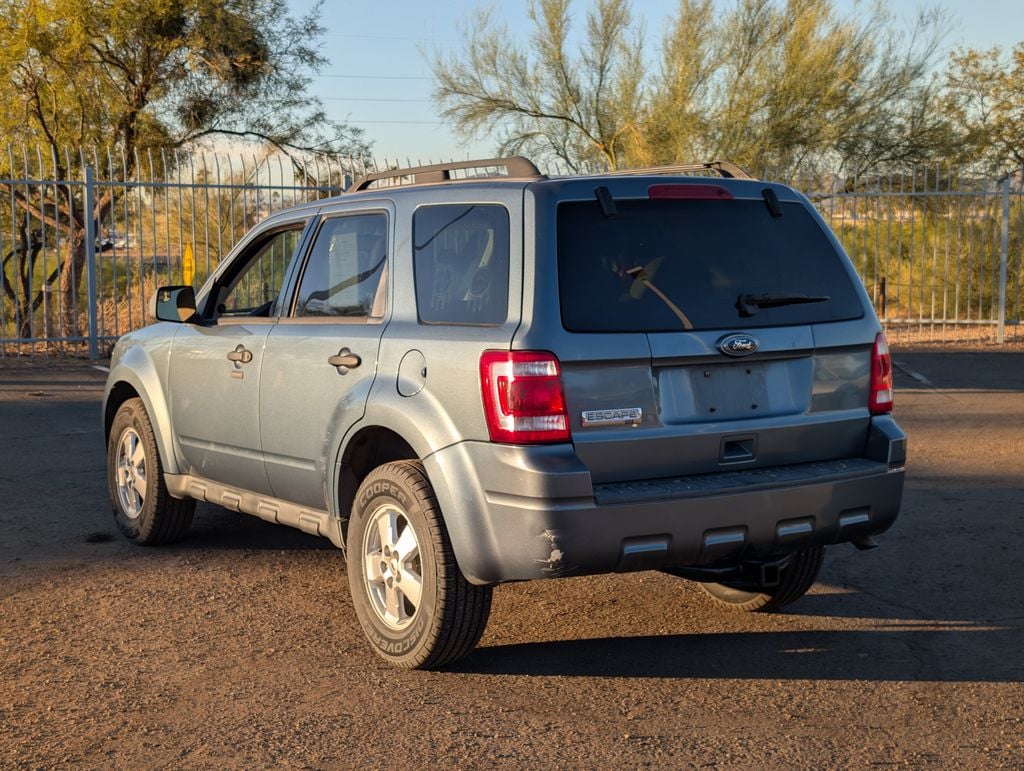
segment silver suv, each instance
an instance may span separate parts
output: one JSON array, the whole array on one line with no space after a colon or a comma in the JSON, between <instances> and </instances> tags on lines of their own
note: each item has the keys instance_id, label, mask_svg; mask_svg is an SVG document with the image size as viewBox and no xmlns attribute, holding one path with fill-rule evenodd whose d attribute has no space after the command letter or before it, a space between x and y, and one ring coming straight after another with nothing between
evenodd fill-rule
<instances>
[{"instance_id":1,"label":"silver suv","mask_svg":"<svg viewBox=\"0 0 1024 771\"><path fill-rule=\"evenodd\" d=\"M785 185L755 181L727 162L565 178L546 178L525 158L508 158L398 170L364 177L339 197L276 213L247 234L196 295L190 286L161 288L155 299L156 324L124 336L114 348L104 407L109 488L117 524L128 538L140 544L162 544L184 537L199 499L325 537L346 551L352 602L375 651L400 667L434 669L472 651L487 623L493 585L501 582L654 569L699 582L716 600L738 610L773 610L800 598L816 580L826 545L849 542L866 549L897 517L904 479L905 437L893 420L891 363L879 322L841 245L805 197Z\"/></svg>"}]
</instances>

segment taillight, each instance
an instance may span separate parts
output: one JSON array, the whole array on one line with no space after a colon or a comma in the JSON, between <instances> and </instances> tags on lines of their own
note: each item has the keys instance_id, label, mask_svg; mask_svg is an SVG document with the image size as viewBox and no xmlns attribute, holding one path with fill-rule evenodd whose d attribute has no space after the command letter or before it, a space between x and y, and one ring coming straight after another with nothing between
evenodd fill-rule
<instances>
[{"instance_id":1,"label":"taillight","mask_svg":"<svg viewBox=\"0 0 1024 771\"><path fill-rule=\"evenodd\" d=\"M480 376L484 410L491 440L495 442L516 444L562 442L568 441L570 437L566 407L561 384L559 362L553 354L545 352L487 350L480 357Z\"/></svg>"},{"instance_id":2,"label":"taillight","mask_svg":"<svg viewBox=\"0 0 1024 771\"><path fill-rule=\"evenodd\" d=\"M884 333L879 333L876 337L872 354L869 405L869 409L872 414L883 414L891 412L893 407L893 374L891 357Z\"/></svg>"}]
</instances>

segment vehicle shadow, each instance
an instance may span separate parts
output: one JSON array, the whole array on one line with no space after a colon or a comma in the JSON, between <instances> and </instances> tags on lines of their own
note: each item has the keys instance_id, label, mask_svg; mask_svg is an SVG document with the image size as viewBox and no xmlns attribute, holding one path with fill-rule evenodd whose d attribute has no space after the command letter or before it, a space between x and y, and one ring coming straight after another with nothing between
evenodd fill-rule
<instances>
[{"instance_id":1,"label":"vehicle shadow","mask_svg":"<svg viewBox=\"0 0 1024 771\"><path fill-rule=\"evenodd\" d=\"M1020 654L1003 656L995 652L1019 651L1024 635L1020 629L944 623L932 626L895 624L868 630L762 631L680 634L527 643L480 648L450 670L455 672L494 675L705 679L832 680L895 681L1020 682L1024 674Z\"/></svg>"},{"instance_id":2,"label":"vehicle shadow","mask_svg":"<svg viewBox=\"0 0 1024 771\"><path fill-rule=\"evenodd\" d=\"M572 677L794 679L923 682L1024 682L1024 608L1021 604L1019 554L1024 542L1019 525L1020 484L1004 479L981 492L954 484L910 488L904 511L877 551L858 552L848 546L831 548L818 587L780 614L737 614L717 608L699 594L690 592L681 611L691 616L684 629L651 635L649 625L633 637L624 625L607 637L595 637L591 626L588 639L550 640L578 623L570 617L586 607L608 602L596 615L613 613L623 599L593 596L576 589L558 601L575 610L549 614L537 623L534 641L482 647L452 669L457 672L476 674ZM681 600L671 585L649 580L644 593L653 608ZM946 499L962 500L966 516Z\"/></svg>"},{"instance_id":3,"label":"vehicle shadow","mask_svg":"<svg viewBox=\"0 0 1024 771\"><path fill-rule=\"evenodd\" d=\"M309 550L332 550L336 548L328 539L308 534L296 529L267 522L251 515L234 512L213 504L201 503L197 505L196 514L186 539L168 549L178 550L286 550L290 551Z\"/></svg>"}]
</instances>

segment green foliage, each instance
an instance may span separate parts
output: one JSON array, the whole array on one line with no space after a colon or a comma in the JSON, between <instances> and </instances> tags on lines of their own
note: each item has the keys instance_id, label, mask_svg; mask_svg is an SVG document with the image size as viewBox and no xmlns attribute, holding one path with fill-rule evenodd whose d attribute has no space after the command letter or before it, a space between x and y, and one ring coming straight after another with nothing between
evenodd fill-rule
<instances>
[{"instance_id":1,"label":"green foliage","mask_svg":"<svg viewBox=\"0 0 1024 771\"><path fill-rule=\"evenodd\" d=\"M325 61L317 50L319 5L301 19L290 15L286 0L9 0L0 6L0 70L10 75L0 83L0 136L23 147L42 147L46 164L57 181L82 174L80 157L64 153L89 146L110 148L123 159L116 174L126 180L136 171L139 155L153 148L177 148L214 135L254 138L286 152L316 147L364 158L368 150L358 130L327 121L319 100L309 94L310 77ZM43 300L43 288L58 282L64 308L73 307L84 271L86 219L102 223L118 203L124 189L106 186L87 214L80 187L59 184L48 196L33 197L15 184L0 184L25 214L25 226L2 266L0 289L27 319ZM24 276L37 274L31 234L52 227L66 248L58 269L48 274L38 291ZM68 313L61 329L66 337L78 335L77 319ZM0 155L0 173L17 179L14 163Z\"/></svg>"},{"instance_id":2,"label":"green foliage","mask_svg":"<svg viewBox=\"0 0 1024 771\"><path fill-rule=\"evenodd\" d=\"M301 19L289 15L286 0L12 0L0 8L0 68L11 76L0 84L0 130L10 140L31 145L39 144L56 149L109 145L128 154L149 147L178 147L210 134L249 136L282 147L322 146L358 155L366 152L358 131L326 121L320 102L308 93L309 75L325 63L315 45L322 31L317 21L318 7Z\"/></svg>"},{"instance_id":3,"label":"green foliage","mask_svg":"<svg viewBox=\"0 0 1024 771\"><path fill-rule=\"evenodd\" d=\"M963 182L957 181L957 196L931 195L903 195L892 189L878 188L878 197L864 191L853 196L818 197L818 207L851 258L883 323L931 320L995 319L998 311L1001 244L1000 231L1002 199L1000 195L970 194ZM1021 293L1024 282L1024 263L1020 258L1024 224L1024 199L1019 192L1012 194L1009 219L1007 319L1018 320L1024 316ZM930 183L918 174L916 181L919 190ZM912 177L905 180L908 186L916 182Z\"/></svg>"},{"instance_id":4,"label":"green foliage","mask_svg":"<svg viewBox=\"0 0 1024 771\"><path fill-rule=\"evenodd\" d=\"M568 46L571 17L569 0L537 0L529 7L536 26L529 47L511 40L506 30L485 13L474 19L462 54L433 57L436 93L450 119L466 134L498 134L502 150L527 148L560 158L572 166L597 160L613 167L725 158L757 169L844 162L859 169L881 162L910 164L944 151L951 141L944 118L934 110L937 85L929 73L936 60L946 23L940 12L923 13L908 36L895 31L892 17L881 3L854 17L839 17L831 0L742 0L716 16L712 0L681 0L662 37L660 68L645 69L643 28L633 20L628 0L598 0L586 14L586 32L574 56Z\"/></svg>"},{"instance_id":5,"label":"green foliage","mask_svg":"<svg viewBox=\"0 0 1024 771\"><path fill-rule=\"evenodd\" d=\"M944 141L940 118L926 109L933 100L933 85L928 75L941 37L942 17L935 13L920 17L910 39L896 32L892 17L881 4L859 17L840 18L829 0L743 0L715 20L708 1L683 0L675 24L666 37L662 76L652 83L652 100L643 135L649 139L642 153L645 163L668 163L680 158L725 158L755 169L843 163L857 168L881 162L908 163L926 157Z\"/></svg>"},{"instance_id":6,"label":"green foliage","mask_svg":"<svg viewBox=\"0 0 1024 771\"><path fill-rule=\"evenodd\" d=\"M1018 43L1007 58L999 47L983 51L967 49L954 53L946 77L946 90L943 107L949 115L960 138L958 156L969 161L983 160L992 168L1001 170L1007 165L1024 166L1024 43Z\"/></svg>"},{"instance_id":7,"label":"green foliage","mask_svg":"<svg viewBox=\"0 0 1024 771\"><path fill-rule=\"evenodd\" d=\"M636 131L643 98L642 34L635 28L628 0L598 0L585 19L584 43L575 57L568 48L571 29L570 0L538 0L530 3L529 14L535 28L528 46L514 43L506 26L495 21L491 13L479 10L464 30L466 45L461 57L433 56L433 71L438 83L435 94L444 106L443 114L467 134L496 134L500 153L525 152L540 157L554 155L575 168L595 162L615 167L622 161Z\"/></svg>"}]
</instances>

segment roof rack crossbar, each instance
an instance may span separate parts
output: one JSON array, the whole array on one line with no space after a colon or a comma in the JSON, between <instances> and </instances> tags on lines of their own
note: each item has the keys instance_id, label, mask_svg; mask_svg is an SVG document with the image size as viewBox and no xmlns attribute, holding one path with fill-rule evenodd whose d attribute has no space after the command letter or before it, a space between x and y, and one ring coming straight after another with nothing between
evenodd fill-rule
<instances>
[{"instance_id":1,"label":"roof rack crossbar","mask_svg":"<svg viewBox=\"0 0 1024 771\"><path fill-rule=\"evenodd\" d=\"M709 163L674 165L620 170L604 173L611 176L624 176L650 174L663 174L684 173L702 171L712 171L724 178L747 179L754 179L745 171L731 162L725 161L714 161Z\"/></svg>"},{"instance_id":2,"label":"roof rack crossbar","mask_svg":"<svg viewBox=\"0 0 1024 771\"><path fill-rule=\"evenodd\" d=\"M527 158L520 156L509 157L452 162L389 170L367 174L356 180L346 192L353 193L368 190L373 183L383 180L396 180L395 186L416 185L452 181L451 172L456 170L501 167L505 167L507 178L539 179L544 177L536 166ZM400 182L405 178L411 178L411 182ZM467 181L477 177L466 177Z\"/></svg>"}]
</instances>

